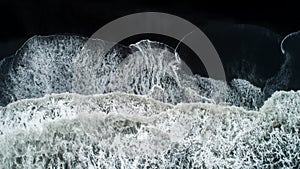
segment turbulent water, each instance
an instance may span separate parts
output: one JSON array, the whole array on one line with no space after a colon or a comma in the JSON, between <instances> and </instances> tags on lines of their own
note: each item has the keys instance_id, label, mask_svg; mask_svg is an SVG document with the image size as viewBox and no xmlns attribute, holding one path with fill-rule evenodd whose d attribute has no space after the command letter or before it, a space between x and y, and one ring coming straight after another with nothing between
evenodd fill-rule
<instances>
[{"instance_id":1,"label":"turbulent water","mask_svg":"<svg viewBox=\"0 0 300 169\"><path fill-rule=\"evenodd\" d=\"M288 85L289 77L293 77L293 69L289 67L297 51L290 49L292 41L300 42L298 33L293 33L281 42L282 55L287 56L280 69L267 79L265 88L257 87L245 79L235 79L225 82L190 74L183 69L185 65L172 48L162 43L144 40L128 47L117 44L107 54L103 49L108 42L93 40L89 45L97 47L91 50L84 45L88 38L73 36L52 36L44 37L36 36L28 40L16 54L0 61L0 95L0 168L283 168L300 168L300 91L276 91L283 81Z\"/></svg>"}]
</instances>

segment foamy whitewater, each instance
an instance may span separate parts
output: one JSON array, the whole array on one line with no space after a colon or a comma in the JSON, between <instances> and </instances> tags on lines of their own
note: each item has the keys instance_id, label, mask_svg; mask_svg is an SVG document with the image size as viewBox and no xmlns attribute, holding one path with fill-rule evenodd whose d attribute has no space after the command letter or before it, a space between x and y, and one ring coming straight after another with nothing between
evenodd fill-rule
<instances>
[{"instance_id":1,"label":"foamy whitewater","mask_svg":"<svg viewBox=\"0 0 300 169\"><path fill-rule=\"evenodd\" d=\"M74 36L53 36L45 37L35 36L27 41L15 55L0 61L0 96L0 168L149 168L300 168L300 91L277 91L268 99L262 89L243 79L235 79L228 83L187 73L183 70L184 64L173 49L162 43L145 40L129 46L116 45L107 54L102 47L108 43L101 40L94 40L89 45L97 47L90 50L84 46L86 38ZM286 71L282 69L276 77Z\"/></svg>"}]
</instances>

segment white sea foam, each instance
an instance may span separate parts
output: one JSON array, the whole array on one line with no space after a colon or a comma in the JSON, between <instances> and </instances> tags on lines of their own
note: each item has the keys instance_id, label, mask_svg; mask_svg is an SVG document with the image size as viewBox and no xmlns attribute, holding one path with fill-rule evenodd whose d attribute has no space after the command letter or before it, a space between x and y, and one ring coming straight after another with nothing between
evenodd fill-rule
<instances>
[{"instance_id":1,"label":"white sea foam","mask_svg":"<svg viewBox=\"0 0 300 169\"><path fill-rule=\"evenodd\" d=\"M250 111L234 106L222 106L210 103L183 103L176 105L167 104L142 96L119 93L114 93L102 95L84 96L76 94L64 94L52 95L37 99L22 100L8 105L0 110L1 127L0 153L1 165L10 168L51 168L55 167L88 168L129 168L158 167L163 168L184 166L188 168L197 167L211 168L215 167L228 168L251 168L256 167L260 168L285 167L294 168L299 167L300 153L300 139L299 135L300 123L300 91L296 92L276 92L264 105L259 111Z\"/></svg>"},{"instance_id":2,"label":"white sea foam","mask_svg":"<svg viewBox=\"0 0 300 169\"><path fill-rule=\"evenodd\" d=\"M208 78L187 74L181 69L184 65L182 61L176 57L173 49L162 43L145 40L128 47L117 45L107 54L103 53L104 46L107 42L100 40L91 41L83 50L82 47L86 39L81 37L55 36L48 37L33 37L9 60L0 69L3 73L0 84L2 97L0 100L0 105L4 106L8 103L21 99L42 97L46 94L70 92L87 95L94 94L100 94L112 92L121 92L159 97L161 101L173 104L191 102L210 102L242 106L249 109L256 109L260 107L262 103L263 97L261 90L245 80L235 79L229 87L226 83ZM160 88L164 91L153 90L153 88Z\"/></svg>"},{"instance_id":3,"label":"white sea foam","mask_svg":"<svg viewBox=\"0 0 300 169\"><path fill-rule=\"evenodd\" d=\"M175 57L173 49L161 43L144 40L128 47L116 45L108 54L104 54L101 47L107 43L100 40L91 41L97 50L81 49L86 39L79 37L54 36L50 37L35 37L28 41L15 55L0 62L0 92L1 96L0 119L0 168L284 168L300 168L300 91L276 92L266 102L262 90L244 79L235 79L228 83L185 73L181 68L182 64L181 60Z\"/></svg>"}]
</instances>

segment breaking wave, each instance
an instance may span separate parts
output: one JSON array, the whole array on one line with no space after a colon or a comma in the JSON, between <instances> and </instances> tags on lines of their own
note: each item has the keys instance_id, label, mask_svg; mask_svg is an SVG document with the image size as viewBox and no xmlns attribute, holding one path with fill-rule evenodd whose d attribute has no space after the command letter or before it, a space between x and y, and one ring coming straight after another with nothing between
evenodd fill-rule
<instances>
[{"instance_id":1,"label":"breaking wave","mask_svg":"<svg viewBox=\"0 0 300 169\"><path fill-rule=\"evenodd\" d=\"M300 92L277 92L269 99L259 111L250 111L234 106L222 106L210 103L182 103L174 105L157 101L144 96L132 95L121 93L113 93L101 95L85 96L74 94L64 94L52 95L37 99L31 99L19 101L10 104L0 110L1 124L0 156L2 165L11 168L141 168L202 168L276 168L281 167L298 168L300 156L300 140L299 136L300 118Z\"/></svg>"},{"instance_id":2,"label":"breaking wave","mask_svg":"<svg viewBox=\"0 0 300 169\"><path fill-rule=\"evenodd\" d=\"M244 79L235 79L225 82L187 73L184 68L184 64L172 48L162 43L144 40L128 47L117 44L106 54L103 49L107 42L100 40L94 40L88 45L97 46L96 50L90 50L84 46L87 38L75 36L50 36L46 37L36 36L28 40L15 55L0 61L0 96L0 139L0 165L9 168L276 168L280 167L299 168L300 154L300 91L278 91L285 88L289 83L297 73L293 66L300 50L292 45L300 40L297 32L285 38L280 45L286 59L277 73L267 79L264 88L259 87Z\"/></svg>"}]
</instances>

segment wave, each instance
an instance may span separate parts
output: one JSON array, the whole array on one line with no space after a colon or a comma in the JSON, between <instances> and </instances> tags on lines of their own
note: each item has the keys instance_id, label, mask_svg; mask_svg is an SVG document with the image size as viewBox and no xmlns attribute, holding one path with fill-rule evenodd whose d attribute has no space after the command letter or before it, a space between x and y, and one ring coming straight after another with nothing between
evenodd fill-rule
<instances>
[{"instance_id":1,"label":"wave","mask_svg":"<svg viewBox=\"0 0 300 169\"><path fill-rule=\"evenodd\" d=\"M175 105L161 102L147 97L122 93L113 93L101 95L85 96L77 94L62 94L50 95L37 99L28 99L15 102L0 109L1 125L0 153L2 165L11 168L37 168L41 167L48 168L58 167L73 168L109 168L180 167L195 168L199 167L206 168L224 167L231 168L271 168L284 167L295 168L299 167L300 153L300 139L299 135L300 123L300 91L296 92L276 92L272 97L268 99L259 111L251 111L235 106L223 106L210 103L182 103Z\"/></svg>"},{"instance_id":2,"label":"wave","mask_svg":"<svg viewBox=\"0 0 300 169\"><path fill-rule=\"evenodd\" d=\"M127 46L116 44L109 52L104 51L105 46L110 42L94 39L86 46L87 38L76 36L35 36L30 39L12 56L0 61L0 168L125 168L278 168L282 167L299 168L300 154L300 91L283 91L281 90L299 89L299 72L297 66L299 59L299 33L294 33L282 38L271 33L265 35L266 29L250 28L270 41L267 46L273 49L277 44L281 54L276 55L270 69L261 74L265 60L261 63L255 63L260 56L255 52L249 55L242 55L239 61L235 55L229 57L216 45L229 78L227 83L187 72L186 65L171 47L163 43L146 40ZM248 28L240 26L236 28L228 28L229 32L236 29L241 31ZM235 65L244 61L243 71L237 71L241 68ZM243 41L242 46L246 46Z\"/></svg>"},{"instance_id":3,"label":"wave","mask_svg":"<svg viewBox=\"0 0 300 169\"><path fill-rule=\"evenodd\" d=\"M5 59L0 66L2 83L0 84L2 97L0 101L2 106L17 100L29 98L38 98L47 94L68 92L82 94L100 94L112 92L123 92L141 95L147 95L165 102L175 104L185 102L210 102L242 106L251 109L256 109L261 106L264 99L261 89L242 79L235 79L231 81L229 85L225 82L215 80L197 75L191 75L185 72L183 63L180 59L176 57L175 52L172 48L162 43L145 40L128 47L117 45L105 55L101 47L107 43L101 40L94 40L91 45L97 46L97 50L89 50L82 49L86 38L71 36L61 36L39 37L37 36L32 38L17 52L15 56Z\"/></svg>"}]
</instances>

